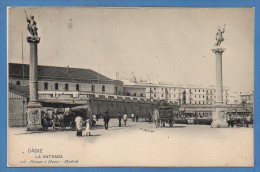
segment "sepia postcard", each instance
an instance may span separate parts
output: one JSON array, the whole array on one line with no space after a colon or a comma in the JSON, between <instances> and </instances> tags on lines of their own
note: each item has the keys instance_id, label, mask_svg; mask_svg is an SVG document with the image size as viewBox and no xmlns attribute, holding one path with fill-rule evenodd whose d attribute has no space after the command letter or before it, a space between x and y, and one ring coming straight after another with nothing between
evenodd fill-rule
<instances>
[{"instance_id":1,"label":"sepia postcard","mask_svg":"<svg viewBox=\"0 0 260 172\"><path fill-rule=\"evenodd\" d=\"M10 7L7 12L8 50L7 60L8 72L8 98L7 131L8 141L7 158L9 167L254 167L254 8L214 8L140 7L136 8L128 7Z\"/></svg>"}]
</instances>

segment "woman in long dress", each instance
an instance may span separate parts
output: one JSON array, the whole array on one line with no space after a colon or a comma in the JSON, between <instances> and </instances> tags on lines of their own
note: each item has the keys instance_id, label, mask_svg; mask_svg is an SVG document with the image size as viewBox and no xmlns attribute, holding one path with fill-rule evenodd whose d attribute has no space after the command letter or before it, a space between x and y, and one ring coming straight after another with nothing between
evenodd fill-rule
<instances>
[{"instance_id":1,"label":"woman in long dress","mask_svg":"<svg viewBox=\"0 0 260 172\"><path fill-rule=\"evenodd\" d=\"M77 116L75 119L76 127L76 133L77 131L76 135L78 136L82 136L82 132L83 128L82 125L83 127L83 120L81 116Z\"/></svg>"}]
</instances>

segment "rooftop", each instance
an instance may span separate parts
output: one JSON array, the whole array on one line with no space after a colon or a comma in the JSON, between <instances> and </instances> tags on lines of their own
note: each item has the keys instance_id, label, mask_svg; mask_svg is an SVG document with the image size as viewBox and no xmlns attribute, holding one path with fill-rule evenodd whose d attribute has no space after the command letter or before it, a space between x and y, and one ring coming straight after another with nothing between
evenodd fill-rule
<instances>
[{"instance_id":1,"label":"rooftop","mask_svg":"<svg viewBox=\"0 0 260 172\"><path fill-rule=\"evenodd\" d=\"M101 74L90 69L75 68L67 67L47 66L39 65L38 68L38 76L39 80L45 80L43 79L54 80L71 80L75 81L88 82L93 83L91 82L108 83L119 84L123 84L123 82L118 80L114 80L107 77ZM9 63L9 77L15 77L28 79L29 77L29 64Z\"/></svg>"}]
</instances>

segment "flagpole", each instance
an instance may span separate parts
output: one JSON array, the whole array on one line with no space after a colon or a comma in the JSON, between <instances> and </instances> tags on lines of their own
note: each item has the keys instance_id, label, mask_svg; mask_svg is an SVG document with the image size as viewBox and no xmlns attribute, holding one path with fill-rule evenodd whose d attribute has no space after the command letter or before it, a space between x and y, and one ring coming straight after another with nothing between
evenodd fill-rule
<instances>
[{"instance_id":1,"label":"flagpole","mask_svg":"<svg viewBox=\"0 0 260 172\"><path fill-rule=\"evenodd\" d=\"M24 65L23 50L23 32L21 31L22 40L21 38L22 42L22 45L21 43L22 47L21 46L22 50L21 52L22 54L21 53L22 59L22 83L21 81L23 87L25 85L24 76ZM22 110L23 116L22 114L23 122L23 128L25 125L25 115L24 110L25 100L23 97L23 103Z\"/></svg>"},{"instance_id":2,"label":"flagpole","mask_svg":"<svg viewBox=\"0 0 260 172\"><path fill-rule=\"evenodd\" d=\"M100 67L98 67L98 85L99 83L99 77Z\"/></svg>"},{"instance_id":3,"label":"flagpole","mask_svg":"<svg viewBox=\"0 0 260 172\"><path fill-rule=\"evenodd\" d=\"M22 85L26 85L25 84L24 81L25 83L24 78L24 64L23 51L23 32L21 32L22 38L22 78L23 80Z\"/></svg>"}]
</instances>

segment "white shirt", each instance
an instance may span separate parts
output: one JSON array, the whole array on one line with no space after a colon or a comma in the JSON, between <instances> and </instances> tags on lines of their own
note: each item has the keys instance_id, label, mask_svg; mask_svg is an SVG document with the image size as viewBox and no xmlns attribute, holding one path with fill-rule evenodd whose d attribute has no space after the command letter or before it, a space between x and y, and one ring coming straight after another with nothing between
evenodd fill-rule
<instances>
[{"instance_id":1,"label":"white shirt","mask_svg":"<svg viewBox=\"0 0 260 172\"><path fill-rule=\"evenodd\" d=\"M124 114L123 117L124 120L127 120L127 114Z\"/></svg>"},{"instance_id":2,"label":"white shirt","mask_svg":"<svg viewBox=\"0 0 260 172\"><path fill-rule=\"evenodd\" d=\"M159 110L155 109L154 112L154 119L157 120L158 120L159 116Z\"/></svg>"},{"instance_id":3,"label":"white shirt","mask_svg":"<svg viewBox=\"0 0 260 172\"><path fill-rule=\"evenodd\" d=\"M82 125L83 121L82 117L78 116L76 118L75 117L76 127L79 131L79 129L82 129Z\"/></svg>"},{"instance_id":4,"label":"white shirt","mask_svg":"<svg viewBox=\"0 0 260 172\"><path fill-rule=\"evenodd\" d=\"M86 130L84 131L89 132L90 132L90 123L88 121L86 124Z\"/></svg>"}]
</instances>

